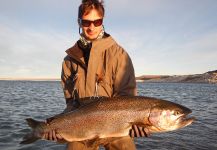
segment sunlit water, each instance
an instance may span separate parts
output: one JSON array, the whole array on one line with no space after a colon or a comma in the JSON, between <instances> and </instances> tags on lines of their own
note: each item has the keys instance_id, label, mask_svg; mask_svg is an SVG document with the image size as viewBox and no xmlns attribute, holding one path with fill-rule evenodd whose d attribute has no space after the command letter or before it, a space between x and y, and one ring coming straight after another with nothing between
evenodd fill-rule
<instances>
[{"instance_id":1,"label":"sunlit water","mask_svg":"<svg viewBox=\"0 0 217 150\"><path fill-rule=\"evenodd\" d=\"M216 150L217 148L217 85L205 84L193 84L171 83L138 83L138 87L139 95L143 95L148 96L165 99L171 101L184 105L192 109L192 116L195 116L197 119L192 125L176 131L152 135L148 138L137 138L135 142L138 150L147 150L151 149L160 150L174 150L181 149L185 150L198 149ZM26 145L20 145L19 143L24 135L30 130L25 121L25 118L33 117L34 119L43 120L48 117L61 112L65 106L65 102L60 82L56 82L22 81L0 81L0 150L7 150L64 150L66 145L58 144L53 142L40 140L32 144Z\"/></svg>"}]
</instances>

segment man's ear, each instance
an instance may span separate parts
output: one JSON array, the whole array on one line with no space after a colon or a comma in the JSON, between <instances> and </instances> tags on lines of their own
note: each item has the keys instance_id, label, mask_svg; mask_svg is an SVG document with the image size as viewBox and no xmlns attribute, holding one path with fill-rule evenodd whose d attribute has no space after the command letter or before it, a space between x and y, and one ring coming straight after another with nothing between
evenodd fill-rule
<instances>
[{"instance_id":1,"label":"man's ear","mask_svg":"<svg viewBox=\"0 0 217 150\"><path fill-rule=\"evenodd\" d=\"M81 19L79 17L77 20L79 27L81 27Z\"/></svg>"}]
</instances>

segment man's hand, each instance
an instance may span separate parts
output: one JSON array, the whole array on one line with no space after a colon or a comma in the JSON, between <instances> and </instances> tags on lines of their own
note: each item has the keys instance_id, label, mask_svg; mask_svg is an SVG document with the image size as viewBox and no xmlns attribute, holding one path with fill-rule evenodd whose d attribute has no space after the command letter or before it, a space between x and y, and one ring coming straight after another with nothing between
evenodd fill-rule
<instances>
[{"instance_id":1,"label":"man's hand","mask_svg":"<svg viewBox=\"0 0 217 150\"><path fill-rule=\"evenodd\" d=\"M55 132L57 131L54 130L52 130L48 132L43 135L42 138L43 139L54 141L63 143L64 142L65 142L64 138L59 134ZM68 104L64 111L63 112L52 117L46 119L45 123L47 124L45 125L49 125L52 121L54 119L58 117L59 116L60 116L65 113L72 111L73 107L72 105Z\"/></svg>"},{"instance_id":2,"label":"man's hand","mask_svg":"<svg viewBox=\"0 0 217 150\"><path fill-rule=\"evenodd\" d=\"M56 134L55 130L51 130L50 132L44 134L42 138L43 139L54 141L58 142L59 141L63 140L63 137L57 133Z\"/></svg>"},{"instance_id":3,"label":"man's hand","mask_svg":"<svg viewBox=\"0 0 217 150\"><path fill-rule=\"evenodd\" d=\"M42 140L43 139L59 142L64 141L63 137L59 134L55 132L57 131L54 130L50 130L50 131L46 133L42 136ZM49 125L49 122L52 121L53 118L49 118L45 121L46 125Z\"/></svg>"},{"instance_id":4,"label":"man's hand","mask_svg":"<svg viewBox=\"0 0 217 150\"><path fill-rule=\"evenodd\" d=\"M150 136L150 134L148 130L149 129L143 128L145 127L140 127L136 125L133 125L129 132L130 137L134 138L135 137L146 137Z\"/></svg>"}]
</instances>

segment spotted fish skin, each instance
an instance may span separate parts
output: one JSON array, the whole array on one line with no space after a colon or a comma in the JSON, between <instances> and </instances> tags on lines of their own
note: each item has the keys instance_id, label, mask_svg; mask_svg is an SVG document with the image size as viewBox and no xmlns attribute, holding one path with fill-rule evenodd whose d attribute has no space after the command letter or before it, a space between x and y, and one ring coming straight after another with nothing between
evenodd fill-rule
<instances>
[{"instance_id":1,"label":"spotted fish skin","mask_svg":"<svg viewBox=\"0 0 217 150\"><path fill-rule=\"evenodd\" d=\"M190 109L181 105L168 101L149 97L139 96L127 96L125 97L116 97L110 98L106 97L92 98L89 97L80 99L80 101L92 101L89 103L81 106L73 111L63 114L57 115L51 119L46 119L50 122L42 122L36 121L30 118L26 120L32 129L32 132L26 135L21 143L22 144L28 144L42 138L42 136L52 130L55 130L56 133L62 136L65 140L69 142L90 140L96 138L96 137L100 139L105 138L119 137L128 136L129 132L133 124L147 128L151 133L164 132L175 130L186 126L191 124L194 120L194 118L185 118L191 111Z\"/></svg>"}]
</instances>

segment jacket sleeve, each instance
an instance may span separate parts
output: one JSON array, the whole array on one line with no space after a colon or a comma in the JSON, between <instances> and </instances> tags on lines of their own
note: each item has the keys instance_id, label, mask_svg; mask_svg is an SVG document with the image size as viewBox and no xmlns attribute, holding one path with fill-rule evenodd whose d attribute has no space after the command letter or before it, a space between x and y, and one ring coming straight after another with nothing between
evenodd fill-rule
<instances>
[{"instance_id":1,"label":"jacket sleeve","mask_svg":"<svg viewBox=\"0 0 217 150\"><path fill-rule=\"evenodd\" d=\"M66 57L63 62L62 65L61 82L64 94L65 100L66 98L66 103L67 103L73 99L74 93L74 88L75 80L76 80L75 78L76 74L74 70L74 68L72 68L72 65L69 59L66 58L68 57Z\"/></svg>"},{"instance_id":2,"label":"jacket sleeve","mask_svg":"<svg viewBox=\"0 0 217 150\"><path fill-rule=\"evenodd\" d=\"M117 56L117 58L115 62L115 72L113 92L113 96L133 96L137 95L136 83L134 70L132 62L128 54L123 50Z\"/></svg>"}]
</instances>

